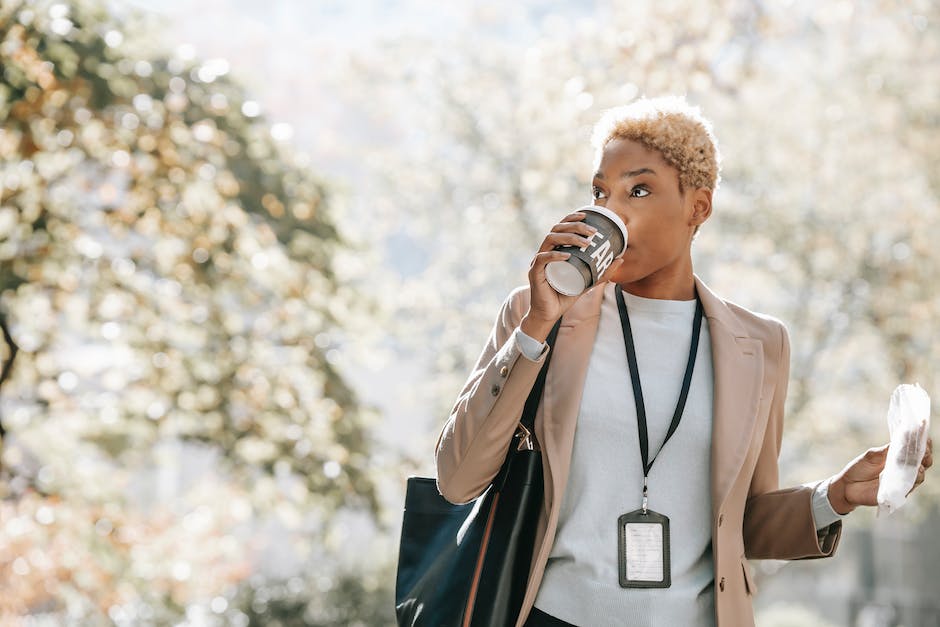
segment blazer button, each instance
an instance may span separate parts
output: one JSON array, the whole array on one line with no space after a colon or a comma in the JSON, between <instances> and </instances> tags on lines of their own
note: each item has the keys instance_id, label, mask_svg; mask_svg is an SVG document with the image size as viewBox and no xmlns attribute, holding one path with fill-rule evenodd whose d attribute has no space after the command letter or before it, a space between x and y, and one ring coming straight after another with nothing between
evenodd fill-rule
<instances>
[{"instance_id":1,"label":"blazer button","mask_svg":"<svg viewBox=\"0 0 940 627\"><path fill-rule=\"evenodd\" d=\"M724 591L725 587L725 578L723 577L720 579L719 586L720 591Z\"/></svg>"},{"instance_id":2,"label":"blazer button","mask_svg":"<svg viewBox=\"0 0 940 627\"><path fill-rule=\"evenodd\" d=\"M500 389L499 385L493 385L491 389L491 393L493 396L497 396L499 394L500 390Z\"/></svg>"},{"instance_id":3,"label":"blazer button","mask_svg":"<svg viewBox=\"0 0 940 627\"><path fill-rule=\"evenodd\" d=\"M499 373L502 377L506 377L509 371L508 366L505 366L505 365L500 368Z\"/></svg>"},{"instance_id":4,"label":"blazer button","mask_svg":"<svg viewBox=\"0 0 940 627\"><path fill-rule=\"evenodd\" d=\"M721 526L723 522L723 514L719 514L718 521L718 526Z\"/></svg>"}]
</instances>

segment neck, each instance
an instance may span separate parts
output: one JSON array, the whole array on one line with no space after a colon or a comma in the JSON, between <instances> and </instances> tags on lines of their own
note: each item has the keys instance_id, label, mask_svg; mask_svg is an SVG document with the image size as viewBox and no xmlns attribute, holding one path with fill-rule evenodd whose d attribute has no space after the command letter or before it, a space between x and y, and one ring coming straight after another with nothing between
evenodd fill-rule
<instances>
[{"instance_id":1,"label":"neck","mask_svg":"<svg viewBox=\"0 0 940 627\"><path fill-rule=\"evenodd\" d=\"M695 296L695 283L691 263L684 267L664 269L653 273L640 280L618 284L624 291L644 298L668 300L693 300Z\"/></svg>"}]
</instances>

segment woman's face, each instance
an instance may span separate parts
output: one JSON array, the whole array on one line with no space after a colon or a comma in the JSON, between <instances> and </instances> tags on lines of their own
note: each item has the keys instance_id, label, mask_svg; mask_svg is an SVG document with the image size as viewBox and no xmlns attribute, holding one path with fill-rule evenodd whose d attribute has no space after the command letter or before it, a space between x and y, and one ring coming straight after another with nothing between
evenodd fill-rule
<instances>
[{"instance_id":1,"label":"woman's face","mask_svg":"<svg viewBox=\"0 0 940 627\"><path fill-rule=\"evenodd\" d=\"M605 146L600 164L592 182L593 204L603 206L620 216L628 229L628 247L619 266L612 266L607 280L623 285L641 281L659 273L679 269L687 260L691 271L690 250L691 240L696 226L704 221L710 211L710 191L702 190L680 194L678 171L666 163L658 151L648 149L639 142L618 138L612 140ZM696 199L701 199L703 191L708 197L706 216L700 217L702 208Z\"/></svg>"}]
</instances>

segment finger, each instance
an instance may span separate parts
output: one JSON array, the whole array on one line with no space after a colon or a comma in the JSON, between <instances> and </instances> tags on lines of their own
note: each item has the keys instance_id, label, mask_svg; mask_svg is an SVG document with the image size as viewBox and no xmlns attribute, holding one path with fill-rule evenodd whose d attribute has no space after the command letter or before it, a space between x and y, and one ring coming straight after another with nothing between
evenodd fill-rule
<instances>
[{"instance_id":1,"label":"finger","mask_svg":"<svg viewBox=\"0 0 940 627\"><path fill-rule=\"evenodd\" d=\"M910 446L912 451L916 451L923 435L927 428L926 419L919 424L915 434L910 439Z\"/></svg>"},{"instance_id":2,"label":"finger","mask_svg":"<svg viewBox=\"0 0 940 627\"><path fill-rule=\"evenodd\" d=\"M916 478L914 483L912 487L909 491L906 496L910 494L918 486L924 482L925 478L925 469L922 467L920 467Z\"/></svg>"},{"instance_id":3,"label":"finger","mask_svg":"<svg viewBox=\"0 0 940 627\"><path fill-rule=\"evenodd\" d=\"M540 271L543 276L544 274L544 267L552 261L564 260L570 256L570 252L549 250L549 251L540 252L536 254L530 266L530 274L534 273L538 274Z\"/></svg>"},{"instance_id":4,"label":"finger","mask_svg":"<svg viewBox=\"0 0 940 627\"><path fill-rule=\"evenodd\" d=\"M561 222L553 226L551 230L553 232L572 232L581 234L589 237L597 232L597 228L582 221L576 221L574 222Z\"/></svg>"},{"instance_id":5,"label":"finger","mask_svg":"<svg viewBox=\"0 0 940 627\"><path fill-rule=\"evenodd\" d=\"M586 217L586 212L577 211L569 214L562 218L561 222L570 222L583 220L584 217Z\"/></svg>"},{"instance_id":6,"label":"finger","mask_svg":"<svg viewBox=\"0 0 940 627\"><path fill-rule=\"evenodd\" d=\"M580 234L574 233L560 233L552 232L547 235L538 252L546 252L551 250L557 246L566 245L571 245L580 248L584 248L590 245L590 240Z\"/></svg>"},{"instance_id":7,"label":"finger","mask_svg":"<svg viewBox=\"0 0 940 627\"><path fill-rule=\"evenodd\" d=\"M890 443L877 447L869 448L864 454L863 460L873 465L878 465L883 464L886 458Z\"/></svg>"},{"instance_id":8,"label":"finger","mask_svg":"<svg viewBox=\"0 0 940 627\"><path fill-rule=\"evenodd\" d=\"M878 475L886 465L888 445L883 446L873 447L868 449L849 463L846 470L847 476L854 481L866 481Z\"/></svg>"}]
</instances>

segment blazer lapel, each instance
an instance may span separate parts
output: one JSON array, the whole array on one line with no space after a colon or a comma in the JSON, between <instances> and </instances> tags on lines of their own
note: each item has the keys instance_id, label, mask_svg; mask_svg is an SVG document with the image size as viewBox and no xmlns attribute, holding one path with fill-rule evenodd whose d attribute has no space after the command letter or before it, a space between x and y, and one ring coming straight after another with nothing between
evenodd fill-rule
<instances>
[{"instance_id":1,"label":"blazer lapel","mask_svg":"<svg viewBox=\"0 0 940 627\"><path fill-rule=\"evenodd\" d=\"M726 304L719 298L696 276L696 284L708 321L711 341L714 379L714 400L711 451L711 484L713 521L717 518L735 478L744 464L758 411L763 370L763 346L760 341L749 337L742 324Z\"/></svg>"}]
</instances>

